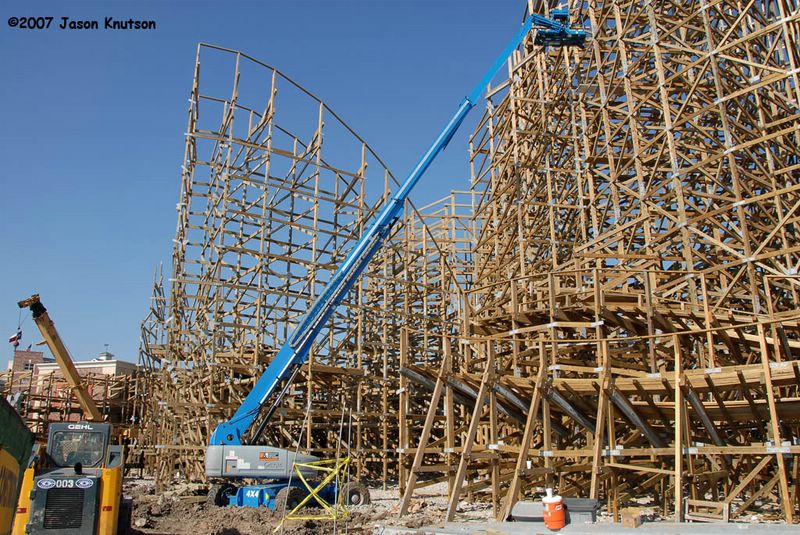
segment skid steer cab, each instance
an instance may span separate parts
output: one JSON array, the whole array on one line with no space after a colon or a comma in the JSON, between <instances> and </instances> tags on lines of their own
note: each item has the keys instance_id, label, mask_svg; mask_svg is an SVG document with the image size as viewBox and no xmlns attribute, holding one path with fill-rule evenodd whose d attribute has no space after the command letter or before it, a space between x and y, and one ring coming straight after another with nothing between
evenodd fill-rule
<instances>
[{"instance_id":1,"label":"skid steer cab","mask_svg":"<svg viewBox=\"0 0 800 535\"><path fill-rule=\"evenodd\" d=\"M104 535L127 534L130 523L131 503L122 499L123 447L110 444L112 429L108 423L50 423L46 448L35 448L25 472L13 529L13 535L37 534L60 535Z\"/></svg>"}]
</instances>

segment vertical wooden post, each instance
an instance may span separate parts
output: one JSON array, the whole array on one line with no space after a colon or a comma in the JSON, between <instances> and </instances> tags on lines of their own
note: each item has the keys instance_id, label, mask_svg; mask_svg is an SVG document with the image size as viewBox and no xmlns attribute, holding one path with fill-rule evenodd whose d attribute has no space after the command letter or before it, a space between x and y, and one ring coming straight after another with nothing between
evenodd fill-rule
<instances>
[{"instance_id":1,"label":"vertical wooden post","mask_svg":"<svg viewBox=\"0 0 800 535\"><path fill-rule=\"evenodd\" d=\"M514 473L501 510L501 516L497 520L505 520L511 515L511 511L518 498L522 486L523 476L527 473L528 456L534 431L535 422L539 404L542 396L542 388L546 375L546 353L544 341L539 340L539 366L526 419Z\"/></svg>"},{"instance_id":2,"label":"vertical wooden post","mask_svg":"<svg viewBox=\"0 0 800 535\"><path fill-rule=\"evenodd\" d=\"M448 508L445 517L447 521L451 521L454 517L460 496L462 487L473 447L475 438L481 419L483 413L484 405L492 388L494 380L494 360L492 351L486 351L487 357L485 364L486 367L483 374L480 387L476 398L474 411L465 437L462 449L462 456L455 476L454 485L449 498Z\"/></svg>"},{"instance_id":3,"label":"vertical wooden post","mask_svg":"<svg viewBox=\"0 0 800 535\"><path fill-rule=\"evenodd\" d=\"M446 356L443 360L434 388L423 428L415 454L409 476L402 496L399 516L404 516L408 509L415 487L419 471L422 465L431 430L434 422L435 416L438 411L441 394L447 378L447 371L449 368L449 358Z\"/></svg>"},{"instance_id":4,"label":"vertical wooden post","mask_svg":"<svg viewBox=\"0 0 800 535\"><path fill-rule=\"evenodd\" d=\"M674 462L674 512L675 522L682 522L683 518L683 491L682 487L683 471L683 430L684 426L683 422L684 414L683 392L681 386L683 378L682 359L679 335L673 335L672 338L674 361L674 411L675 417Z\"/></svg>"},{"instance_id":5,"label":"vertical wooden post","mask_svg":"<svg viewBox=\"0 0 800 535\"><path fill-rule=\"evenodd\" d=\"M765 386L770 415L769 428L776 448L780 448L782 444L782 438L780 428L780 420L776 408L772 377L772 371L769 360L769 346L766 339L764 325L760 322L757 327L763 372L765 380ZM787 523L791 525L794 521L794 504L789 490L786 464L782 453L778 450L776 456L782 506Z\"/></svg>"},{"instance_id":6,"label":"vertical wooden post","mask_svg":"<svg viewBox=\"0 0 800 535\"><path fill-rule=\"evenodd\" d=\"M408 478L404 462L406 457L405 450L409 447L408 408L408 382L401 373L400 378L399 400L398 405L399 443L399 464L398 462L400 493L402 496L405 492L405 486ZM399 359L401 368L406 367L408 362L408 333L406 327L401 327L400 336L400 354Z\"/></svg>"}]
</instances>

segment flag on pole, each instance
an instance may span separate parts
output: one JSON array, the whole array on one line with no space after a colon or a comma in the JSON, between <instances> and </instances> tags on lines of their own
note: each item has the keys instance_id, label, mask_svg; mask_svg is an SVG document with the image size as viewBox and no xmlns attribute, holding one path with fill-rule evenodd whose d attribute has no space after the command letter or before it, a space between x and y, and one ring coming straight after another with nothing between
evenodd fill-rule
<instances>
[{"instance_id":1,"label":"flag on pole","mask_svg":"<svg viewBox=\"0 0 800 535\"><path fill-rule=\"evenodd\" d=\"M19 346L19 342L22 338L23 333L21 329L17 329L19 330L15 334L10 337L9 338L8 342L12 344L15 348Z\"/></svg>"}]
</instances>

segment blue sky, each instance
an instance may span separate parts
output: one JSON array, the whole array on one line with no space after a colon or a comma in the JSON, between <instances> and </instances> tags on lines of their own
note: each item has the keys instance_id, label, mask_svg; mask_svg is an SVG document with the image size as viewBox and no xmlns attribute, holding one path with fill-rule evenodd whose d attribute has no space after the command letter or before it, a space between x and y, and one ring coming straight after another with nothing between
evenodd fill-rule
<instances>
[{"instance_id":1,"label":"blue sky","mask_svg":"<svg viewBox=\"0 0 800 535\"><path fill-rule=\"evenodd\" d=\"M140 323L148 307L154 268L162 261L168 268L175 229L187 104L197 43L201 41L237 49L274 66L323 99L371 145L398 177L405 174L518 27L525 7L524 0L392 1L387 0L236 2L163 1L111 2L5 0L0 6L0 104L3 118L0 133L0 179L2 183L0 230L4 243L0 274L0 334L7 338L15 332L19 316L17 300L39 292L75 360L93 358L109 343L111 352L124 360L136 361ZM466 139L481 111L477 109L411 196L419 206L446 195L451 189L467 189L469 172ZM157 21L156 31L72 31L56 29L62 15L73 19L134 18ZM26 30L7 27L8 17L54 16L50 30ZM41 339L26 311L22 347ZM0 358L3 368L13 349L8 343Z\"/></svg>"}]
</instances>

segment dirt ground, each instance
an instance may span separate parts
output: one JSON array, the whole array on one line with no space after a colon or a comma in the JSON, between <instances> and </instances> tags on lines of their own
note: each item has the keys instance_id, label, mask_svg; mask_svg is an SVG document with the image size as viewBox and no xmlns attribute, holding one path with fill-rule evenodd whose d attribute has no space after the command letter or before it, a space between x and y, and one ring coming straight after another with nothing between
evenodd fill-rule
<instances>
[{"instance_id":1,"label":"dirt ground","mask_svg":"<svg viewBox=\"0 0 800 535\"><path fill-rule=\"evenodd\" d=\"M134 534L189 535L233 535L270 534L280 523L282 515L267 508L218 507L205 504L204 488L198 485L179 485L161 494L156 494L153 481L132 479L125 482L124 495L133 500L132 528ZM379 533L382 526L390 525L407 527L412 534L421 526L442 523L446 506L446 496L438 489L423 491L421 497L412 503L409 514L400 519L396 516L399 509L399 490L395 487L385 490L370 487L372 504L349 507L349 517L334 522L330 520L309 520L287 521L278 533L294 535L339 533L357 535ZM464 513L469 514L473 511L483 517L486 512L484 506L470 507ZM306 509L307 514L321 513L321 510Z\"/></svg>"},{"instance_id":2,"label":"dirt ground","mask_svg":"<svg viewBox=\"0 0 800 535\"><path fill-rule=\"evenodd\" d=\"M248 508L208 506L205 502L205 486L180 483L162 494L156 494L154 481L145 479L125 480L124 495L133 499L132 527L134 535L240 535L259 534L270 535L281 522L282 515L267 508ZM287 521L277 533L289 535L320 535L337 533L357 535L381 533L384 526L406 527L410 535L418 533L417 529L425 526L442 525L447 507L447 483L418 488L407 515L398 519L400 498L398 486L392 486L384 490L377 486L370 487L371 504L351 507L349 517L334 522L330 520L313 520ZM459 522L485 521L492 517L491 504L481 502L473 503L461 502L457 509ZM672 516L660 517L650 498L631 503L646 513L647 521L672 521ZM761 513L743 516L738 522L771 522L771 511L766 510ZM611 515L603 510L598 516L598 523L614 522ZM305 509L305 513L320 514L321 510Z\"/></svg>"}]
</instances>

